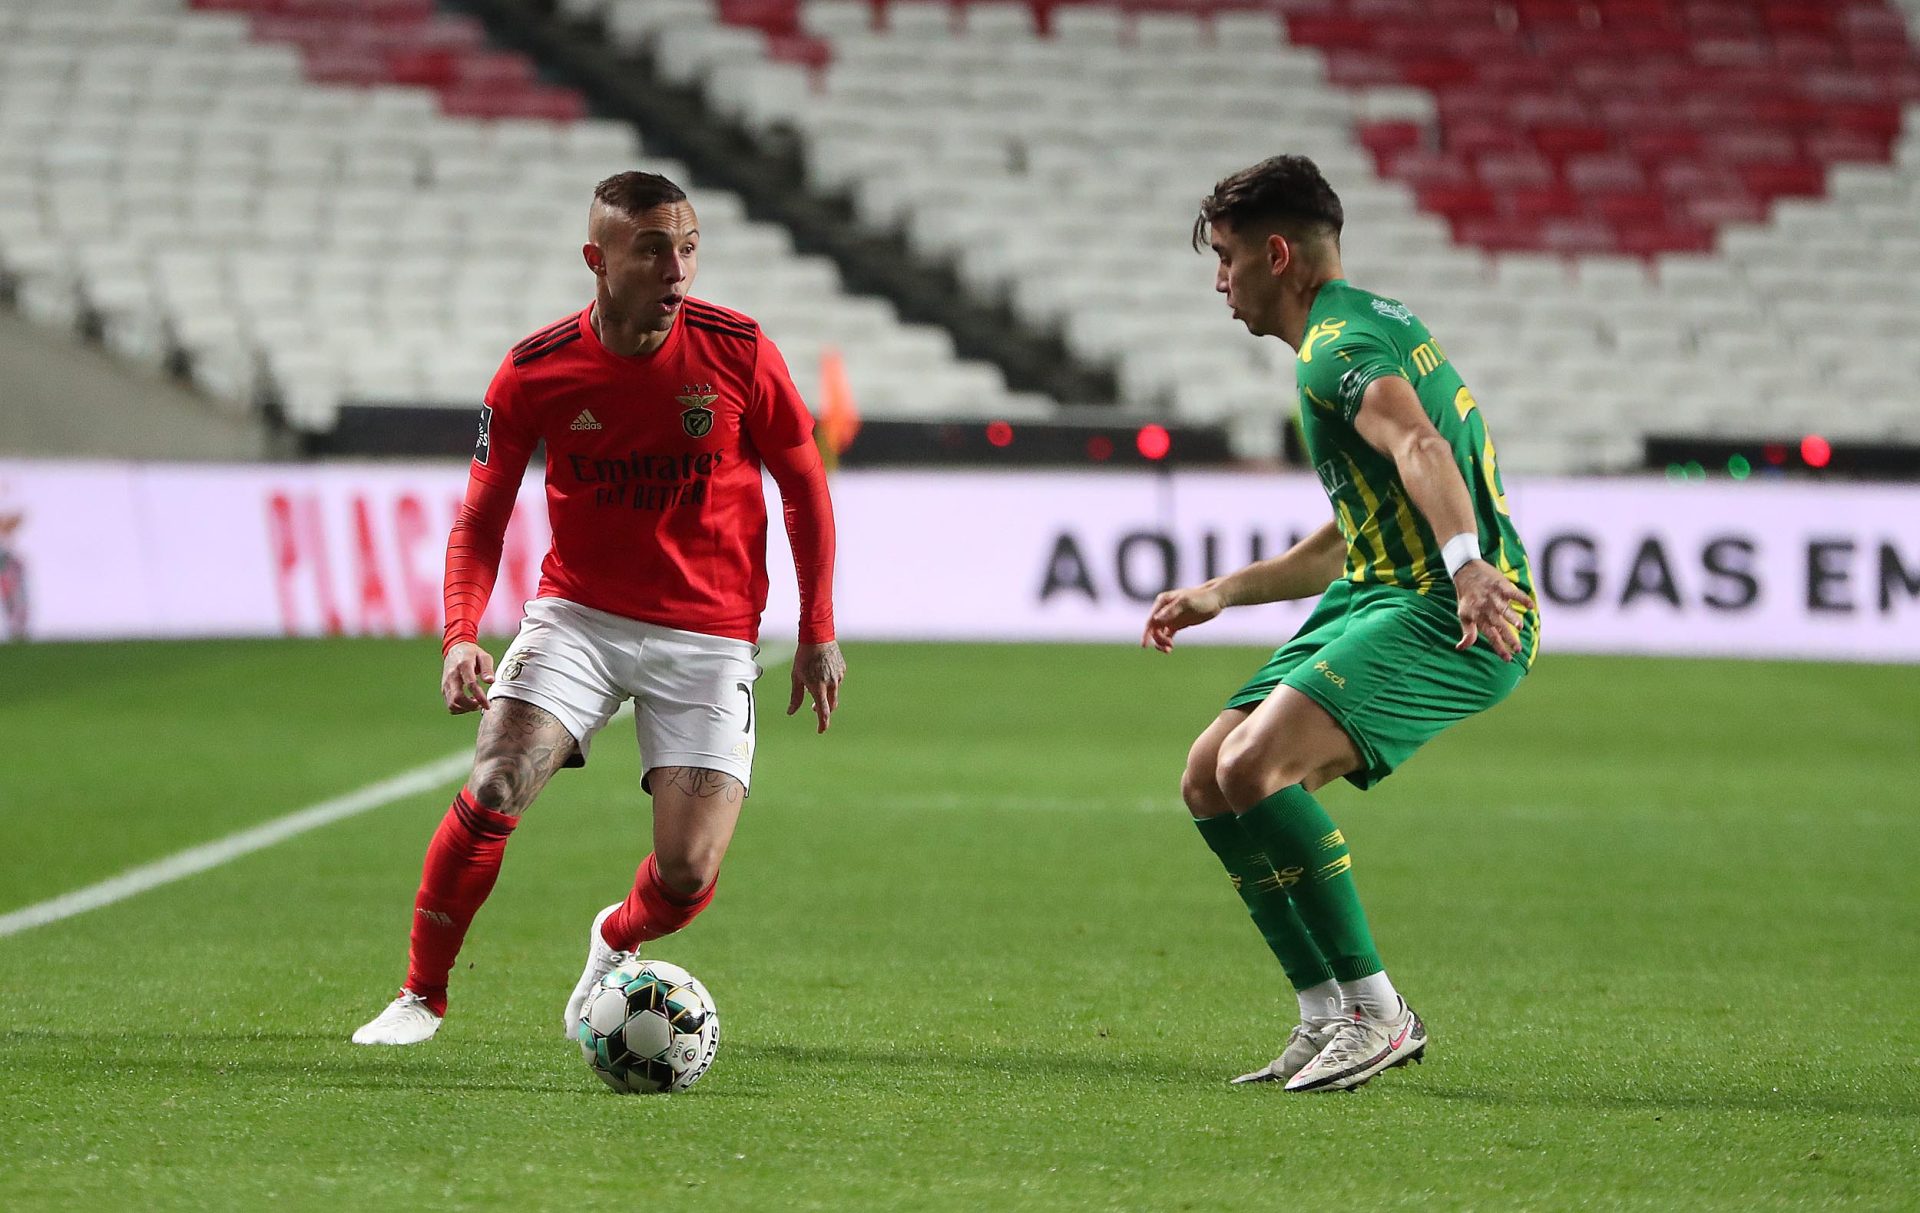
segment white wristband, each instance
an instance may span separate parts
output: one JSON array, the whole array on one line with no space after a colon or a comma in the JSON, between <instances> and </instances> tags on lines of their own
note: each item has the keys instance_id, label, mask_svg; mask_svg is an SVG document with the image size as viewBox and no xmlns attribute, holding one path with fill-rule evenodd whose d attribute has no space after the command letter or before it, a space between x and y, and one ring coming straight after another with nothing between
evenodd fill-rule
<instances>
[{"instance_id":1,"label":"white wristband","mask_svg":"<svg viewBox=\"0 0 1920 1213\"><path fill-rule=\"evenodd\" d=\"M1441 552L1444 564L1450 578L1457 576L1460 569L1471 561L1480 559L1482 555L1477 534L1470 532L1463 532L1452 537L1443 544Z\"/></svg>"}]
</instances>

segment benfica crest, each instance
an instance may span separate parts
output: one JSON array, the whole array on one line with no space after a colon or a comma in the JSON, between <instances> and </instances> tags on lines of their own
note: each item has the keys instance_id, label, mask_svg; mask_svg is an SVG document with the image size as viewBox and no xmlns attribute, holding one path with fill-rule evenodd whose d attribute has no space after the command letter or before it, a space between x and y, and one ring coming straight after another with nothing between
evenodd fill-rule
<instances>
[{"instance_id":1,"label":"benfica crest","mask_svg":"<svg viewBox=\"0 0 1920 1213\"><path fill-rule=\"evenodd\" d=\"M675 397L684 407L681 416L683 431L692 438L702 438L710 432L714 421L714 413L711 406L719 398L709 384L685 385L683 394Z\"/></svg>"}]
</instances>

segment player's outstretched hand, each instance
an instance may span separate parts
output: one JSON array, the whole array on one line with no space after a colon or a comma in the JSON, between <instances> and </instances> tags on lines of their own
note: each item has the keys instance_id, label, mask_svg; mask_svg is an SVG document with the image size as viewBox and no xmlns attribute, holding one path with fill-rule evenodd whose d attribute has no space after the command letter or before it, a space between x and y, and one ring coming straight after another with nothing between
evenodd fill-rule
<instances>
[{"instance_id":1,"label":"player's outstretched hand","mask_svg":"<svg viewBox=\"0 0 1920 1213\"><path fill-rule=\"evenodd\" d=\"M792 664L792 690L786 714L790 717L798 711L805 697L810 694L817 723L817 734L827 732L833 712L837 709L839 688L845 676L845 660L836 642L831 641L821 644L798 644Z\"/></svg>"},{"instance_id":2,"label":"player's outstretched hand","mask_svg":"<svg viewBox=\"0 0 1920 1213\"><path fill-rule=\"evenodd\" d=\"M1141 642L1142 647L1150 647L1169 653L1173 646L1173 635L1179 630L1206 622L1218 616L1226 605L1219 591L1209 585L1165 591L1159 594L1153 603Z\"/></svg>"},{"instance_id":3,"label":"player's outstretched hand","mask_svg":"<svg viewBox=\"0 0 1920 1213\"><path fill-rule=\"evenodd\" d=\"M494 662L490 655L476 643L460 642L451 647L444 657L441 687L444 701L450 714L461 714L477 710L484 711L490 706L485 688L494 680Z\"/></svg>"},{"instance_id":4,"label":"player's outstretched hand","mask_svg":"<svg viewBox=\"0 0 1920 1213\"><path fill-rule=\"evenodd\" d=\"M1473 560L1462 566L1454 579L1458 601L1458 613L1463 633L1455 649L1466 652L1482 636L1503 660L1510 661L1519 651L1519 634L1523 621L1522 613L1534 609L1535 602L1485 560Z\"/></svg>"}]
</instances>

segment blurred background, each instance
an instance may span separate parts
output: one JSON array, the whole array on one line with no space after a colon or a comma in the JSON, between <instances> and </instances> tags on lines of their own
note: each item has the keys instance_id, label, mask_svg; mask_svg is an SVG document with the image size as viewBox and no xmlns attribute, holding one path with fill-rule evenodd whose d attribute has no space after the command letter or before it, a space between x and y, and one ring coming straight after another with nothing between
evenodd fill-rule
<instances>
[{"instance_id":1,"label":"blurred background","mask_svg":"<svg viewBox=\"0 0 1920 1213\"><path fill-rule=\"evenodd\" d=\"M1576 648L1619 645L1671 616L1710 651L1899 656L1920 574L1911 482L1920 472L1920 0L806 0L0 0L0 519L10 633L37 636L435 632L437 563L481 393L506 346L591 298L577 251L592 183L623 168L660 170L690 190L706 234L697 294L758 317L824 419L852 523L843 618L856 634L964 637L977 611L1054 612L1032 635L1108 640L1155 589L1280 547L1324 513L1296 466L1290 350L1229 320L1187 238L1197 201L1222 174L1279 151L1311 154L1346 202L1349 277L1409 303L1434 329L1482 403L1540 569ZM887 581L874 569L956 544L973 554L948 585ZM545 535L531 508L509 554L508 589L526 590ZM100 602L108 570L145 587L132 602Z\"/></svg>"}]
</instances>

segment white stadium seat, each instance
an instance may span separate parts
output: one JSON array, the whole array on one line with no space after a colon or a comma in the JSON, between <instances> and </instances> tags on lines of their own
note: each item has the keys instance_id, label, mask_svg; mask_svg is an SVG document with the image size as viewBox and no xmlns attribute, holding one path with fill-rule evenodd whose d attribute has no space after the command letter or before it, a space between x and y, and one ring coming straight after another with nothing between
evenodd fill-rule
<instances>
[{"instance_id":1,"label":"white stadium seat","mask_svg":"<svg viewBox=\"0 0 1920 1213\"><path fill-rule=\"evenodd\" d=\"M829 44L824 71L770 58L767 33L722 21L716 0L561 0L567 17L600 20L617 46L640 51L753 129L798 133L812 187L848 193L859 223L903 234L919 255L952 264L965 290L1063 338L1078 357L1114 366L1125 408L1229 425L1249 455L1269 448L1291 370L1282 348L1244 335L1211 290L1212 261L1186 248L1197 200L1221 174L1282 149L1313 154L1343 194L1351 276L1410 303L1430 322L1496 420L1508 469L1606 468L1638 458L1622 435L1683 424L1911 435L1920 430L1920 358L1909 349L1920 322L1920 108L1910 106L1893 165L1833 167L1826 198L1780 200L1765 222L1725 228L1716 253L1655 258L1490 254L1460 246L1355 140L1358 123L1433 120L1432 94L1402 87L1328 88L1320 52L1290 45L1276 6L1209 6L1211 12L1097 3L1047 5L1046 31L1026 0L806 0L798 28ZM507 342L583 301L591 286L576 254L586 189L609 172L645 164L684 180L684 168L645 159L635 131L613 122L478 121L444 116L433 93L409 87L339 88L307 84L294 46L250 42L250 18L165 0L0 0L0 265L25 312L55 324L94 314L113 348L150 362L184 354L201 384L245 403L270 398L300 425L328 426L341 401L429 396L466 408ZM1008 392L996 369L958 360L946 335L902 323L886 302L848 296L832 264L797 253L785 230L749 221L737 196L692 187L706 233L700 293L760 317L811 393L824 350L844 355L864 412L877 416L1007 415L1044 406ZM1622 165L1594 162L1581 174L1622 181ZM1863 366L1861 345L1890 351Z\"/></svg>"},{"instance_id":2,"label":"white stadium seat","mask_svg":"<svg viewBox=\"0 0 1920 1213\"><path fill-rule=\"evenodd\" d=\"M847 296L832 262L797 254L785 229L749 221L737 196L698 188L682 165L645 158L634 130L616 121L471 120L444 116L433 92L412 87L334 88L305 82L297 48L250 42L250 19L162 0L71 10L57 0L0 0L0 274L13 279L23 312L62 326L91 311L112 348L148 363L184 356L198 385L240 407L271 399L296 426L328 429L343 402L436 403L470 409L511 343L587 301L593 286L578 254L590 187L604 176L638 166L686 183L703 218L703 280L695 292L763 318L770 335L804 335L791 369L805 394L817 391L820 352L834 347L873 388L858 401L868 415L998 415L1015 406L997 370L958 360L945 333L901 324L888 303ZM698 75L743 59L764 65L762 34L716 25L711 0L570 3L574 15L602 14L631 43L648 41Z\"/></svg>"}]
</instances>

